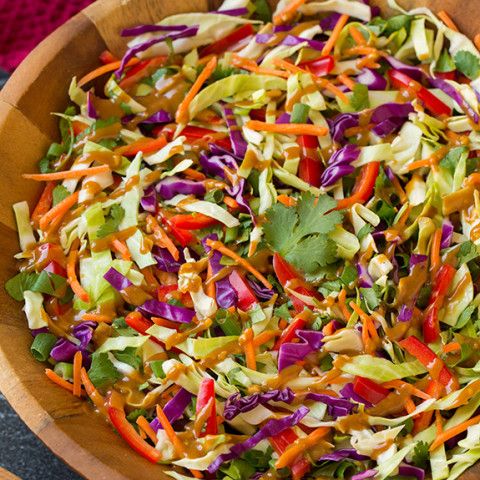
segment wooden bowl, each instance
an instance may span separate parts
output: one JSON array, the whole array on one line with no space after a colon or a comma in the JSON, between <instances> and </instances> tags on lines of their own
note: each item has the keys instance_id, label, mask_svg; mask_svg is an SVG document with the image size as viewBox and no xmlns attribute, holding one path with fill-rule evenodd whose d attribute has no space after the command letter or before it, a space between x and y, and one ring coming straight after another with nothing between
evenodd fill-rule
<instances>
[{"instance_id":1,"label":"wooden bowl","mask_svg":"<svg viewBox=\"0 0 480 480\"><path fill-rule=\"evenodd\" d=\"M57 121L49 113L65 110L68 101L67 90L72 76L80 77L98 65L97 57L106 47L119 56L125 51L125 41L118 35L122 28L138 24L155 22L169 15L182 12L203 11L218 7L220 2L203 0L182 0L175 2L164 0L99 0L58 29L37 47L18 68L0 94L0 156L4 178L0 183L0 246L3 260L0 275L1 285L17 272L13 256L19 250L11 207L14 202L26 199L33 203L39 192L21 179L21 173L35 171L37 162L44 154L50 143L57 138ZM28 426L50 449L84 477L96 480L133 480L143 478L167 478L162 472L162 467L151 464L133 452L103 419L96 415L87 403L79 400L51 383L44 374L44 365L35 361L28 350L32 341L20 304L13 300L0 287L0 389L12 406ZM429 6L435 11L442 9L447 10L461 30L472 36L477 32L476 8L477 2L458 0L399 0L407 8L423 5ZM480 478L480 467L476 467L464 475L464 480ZM371 4L376 4L386 10L387 0L373 0Z\"/></svg>"}]
</instances>

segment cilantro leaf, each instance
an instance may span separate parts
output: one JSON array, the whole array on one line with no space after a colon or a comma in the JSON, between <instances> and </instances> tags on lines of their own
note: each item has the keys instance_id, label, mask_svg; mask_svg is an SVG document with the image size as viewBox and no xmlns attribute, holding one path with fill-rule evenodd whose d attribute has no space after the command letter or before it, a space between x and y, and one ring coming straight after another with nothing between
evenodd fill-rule
<instances>
[{"instance_id":1,"label":"cilantro leaf","mask_svg":"<svg viewBox=\"0 0 480 480\"><path fill-rule=\"evenodd\" d=\"M368 235L374 231L374 228L369 224L365 224L359 231L357 235L357 236L360 242L361 241Z\"/></svg>"},{"instance_id":2,"label":"cilantro leaf","mask_svg":"<svg viewBox=\"0 0 480 480\"><path fill-rule=\"evenodd\" d=\"M317 198L310 193L303 193L296 207L287 207L282 204L278 203L266 212L267 222L264 227L265 238L272 248L283 256L297 268L308 274L315 274L323 267L336 262L337 245L327 236L342 220L342 214L334 209L336 202L326 194Z\"/></svg>"},{"instance_id":3,"label":"cilantro leaf","mask_svg":"<svg viewBox=\"0 0 480 480\"><path fill-rule=\"evenodd\" d=\"M340 281L347 287L357 279L358 275L357 270L354 266L347 264L344 269L340 277Z\"/></svg>"},{"instance_id":4,"label":"cilantro leaf","mask_svg":"<svg viewBox=\"0 0 480 480\"><path fill-rule=\"evenodd\" d=\"M60 184L54 187L52 194L53 194L53 206L57 205L59 203L70 195L70 192L62 185Z\"/></svg>"},{"instance_id":5,"label":"cilantro leaf","mask_svg":"<svg viewBox=\"0 0 480 480\"><path fill-rule=\"evenodd\" d=\"M351 108L355 111L360 111L369 107L369 103L368 86L358 83L356 83L353 90L353 94L350 101Z\"/></svg>"},{"instance_id":6,"label":"cilantro leaf","mask_svg":"<svg viewBox=\"0 0 480 480\"><path fill-rule=\"evenodd\" d=\"M137 348L135 347L127 347L122 351L118 351L114 353L115 358L121 362L125 363L129 365L138 370L142 364L142 359L136 354Z\"/></svg>"},{"instance_id":7,"label":"cilantro leaf","mask_svg":"<svg viewBox=\"0 0 480 480\"><path fill-rule=\"evenodd\" d=\"M122 377L121 373L117 371L106 352L100 353L93 353L91 366L88 373L93 384L97 387L101 387L113 384Z\"/></svg>"},{"instance_id":8,"label":"cilantro leaf","mask_svg":"<svg viewBox=\"0 0 480 480\"><path fill-rule=\"evenodd\" d=\"M457 147L450 150L447 154L440 162L440 166L447 170L453 175L455 171L457 165L460 160L461 156L469 151L467 147Z\"/></svg>"},{"instance_id":9,"label":"cilantro leaf","mask_svg":"<svg viewBox=\"0 0 480 480\"><path fill-rule=\"evenodd\" d=\"M429 446L425 441L420 441L415 444L412 459L412 463L416 466L421 468L425 468L428 464L429 460Z\"/></svg>"},{"instance_id":10,"label":"cilantro leaf","mask_svg":"<svg viewBox=\"0 0 480 480\"><path fill-rule=\"evenodd\" d=\"M148 417L148 412L144 409L135 409L127 415L127 420L132 423L136 423L136 420L141 416Z\"/></svg>"},{"instance_id":11,"label":"cilantro leaf","mask_svg":"<svg viewBox=\"0 0 480 480\"><path fill-rule=\"evenodd\" d=\"M257 18L265 23L267 23L271 22L272 18L272 13L269 5L267 1L265 0L254 0L255 11L255 15Z\"/></svg>"},{"instance_id":12,"label":"cilantro leaf","mask_svg":"<svg viewBox=\"0 0 480 480\"><path fill-rule=\"evenodd\" d=\"M454 58L455 64L458 70L472 80L476 79L480 73L480 63L479 58L470 52L462 50L457 53Z\"/></svg>"},{"instance_id":13,"label":"cilantro leaf","mask_svg":"<svg viewBox=\"0 0 480 480\"><path fill-rule=\"evenodd\" d=\"M123 208L119 204L114 204L110 210L109 216L105 223L98 228L97 233L97 237L102 238L114 233L118 230L119 225L124 218L125 212Z\"/></svg>"},{"instance_id":14,"label":"cilantro leaf","mask_svg":"<svg viewBox=\"0 0 480 480\"><path fill-rule=\"evenodd\" d=\"M457 254L458 266L460 266L465 263L467 263L477 258L480 254L477 247L472 241L467 241L460 244L460 248Z\"/></svg>"},{"instance_id":15,"label":"cilantro leaf","mask_svg":"<svg viewBox=\"0 0 480 480\"><path fill-rule=\"evenodd\" d=\"M377 292L374 288L360 288L360 291L364 301L369 311L373 311L374 310L380 305L380 301L378 297Z\"/></svg>"},{"instance_id":16,"label":"cilantro leaf","mask_svg":"<svg viewBox=\"0 0 480 480\"><path fill-rule=\"evenodd\" d=\"M437 72L451 72L455 70L456 68L455 62L454 62L447 49L443 49L438 60L436 64L435 69Z\"/></svg>"},{"instance_id":17,"label":"cilantro leaf","mask_svg":"<svg viewBox=\"0 0 480 480\"><path fill-rule=\"evenodd\" d=\"M385 35L388 36L404 28L405 28L408 34L412 20L412 16L403 14L401 15L397 15L392 17L388 19L385 29Z\"/></svg>"},{"instance_id":18,"label":"cilantro leaf","mask_svg":"<svg viewBox=\"0 0 480 480\"><path fill-rule=\"evenodd\" d=\"M5 282L5 288L8 294L13 298L18 301L24 300L23 292L31 289L37 279L37 275L34 273L21 272Z\"/></svg>"}]
</instances>

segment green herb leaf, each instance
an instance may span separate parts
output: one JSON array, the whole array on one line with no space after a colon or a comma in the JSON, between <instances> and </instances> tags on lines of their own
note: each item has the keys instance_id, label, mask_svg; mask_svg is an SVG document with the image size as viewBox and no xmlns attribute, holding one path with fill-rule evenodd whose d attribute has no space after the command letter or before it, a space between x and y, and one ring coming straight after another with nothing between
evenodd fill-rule
<instances>
[{"instance_id":1,"label":"green herb leaf","mask_svg":"<svg viewBox=\"0 0 480 480\"><path fill-rule=\"evenodd\" d=\"M454 62L447 49L443 49L435 66L435 70L438 72L451 72L455 70L456 68L455 62Z\"/></svg>"},{"instance_id":2,"label":"green herb leaf","mask_svg":"<svg viewBox=\"0 0 480 480\"><path fill-rule=\"evenodd\" d=\"M412 463L416 466L422 468L426 468L429 462L429 446L425 441L417 442L414 448L412 459Z\"/></svg>"},{"instance_id":3,"label":"green herb leaf","mask_svg":"<svg viewBox=\"0 0 480 480\"><path fill-rule=\"evenodd\" d=\"M122 378L122 374L118 372L108 357L108 353L105 352L101 353L93 353L91 366L88 373L91 381L97 387L105 387L113 384L121 378Z\"/></svg>"},{"instance_id":4,"label":"green herb leaf","mask_svg":"<svg viewBox=\"0 0 480 480\"><path fill-rule=\"evenodd\" d=\"M347 287L357 279L358 275L357 270L353 265L347 264L344 269L340 277L341 282Z\"/></svg>"},{"instance_id":5,"label":"green herb leaf","mask_svg":"<svg viewBox=\"0 0 480 480\"><path fill-rule=\"evenodd\" d=\"M468 150L467 147L457 147L450 150L447 154L440 162L440 166L447 170L453 175L455 171L457 165L462 155Z\"/></svg>"},{"instance_id":6,"label":"green herb leaf","mask_svg":"<svg viewBox=\"0 0 480 480\"><path fill-rule=\"evenodd\" d=\"M124 317L120 317L115 319L112 323L112 326L119 336L136 336L139 334L127 324Z\"/></svg>"},{"instance_id":7,"label":"green herb leaf","mask_svg":"<svg viewBox=\"0 0 480 480\"><path fill-rule=\"evenodd\" d=\"M13 298L18 301L24 300L23 292L31 289L35 282L37 278L37 274L33 273L20 272L5 283L5 288L8 294Z\"/></svg>"},{"instance_id":8,"label":"green herb leaf","mask_svg":"<svg viewBox=\"0 0 480 480\"><path fill-rule=\"evenodd\" d=\"M70 192L62 185L60 184L54 187L52 194L53 194L53 206L57 205L59 203L70 195Z\"/></svg>"},{"instance_id":9,"label":"green herb leaf","mask_svg":"<svg viewBox=\"0 0 480 480\"><path fill-rule=\"evenodd\" d=\"M380 300L378 294L378 292L374 289L376 288L360 288L360 291L364 301L369 311L372 311L376 309L380 304Z\"/></svg>"},{"instance_id":10,"label":"green herb leaf","mask_svg":"<svg viewBox=\"0 0 480 480\"><path fill-rule=\"evenodd\" d=\"M454 58L455 64L458 70L472 80L476 79L480 73L480 62L478 57L468 51L459 51Z\"/></svg>"},{"instance_id":11,"label":"green herb leaf","mask_svg":"<svg viewBox=\"0 0 480 480\"><path fill-rule=\"evenodd\" d=\"M480 254L477 247L472 241L467 241L460 244L460 248L458 254L457 253L458 266L460 266L473 260L479 256Z\"/></svg>"},{"instance_id":12,"label":"green herb leaf","mask_svg":"<svg viewBox=\"0 0 480 480\"><path fill-rule=\"evenodd\" d=\"M309 106L302 103L296 103L293 107L291 115L291 119L290 122L292 123L303 124L307 122L310 108Z\"/></svg>"},{"instance_id":13,"label":"green herb leaf","mask_svg":"<svg viewBox=\"0 0 480 480\"><path fill-rule=\"evenodd\" d=\"M275 316L279 317L279 318L287 320L291 318L291 315L289 309L288 303L285 303L280 306L281 307L275 308L274 312Z\"/></svg>"},{"instance_id":14,"label":"green herb leaf","mask_svg":"<svg viewBox=\"0 0 480 480\"><path fill-rule=\"evenodd\" d=\"M322 295L326 297L330 295L333 292L339 292L342 288L342 284L339 280L336 280L332 281L327 281L323 283L322 284L318 289L318 290Z\"/></svg>"},{"instance_id":15,"label":"green herb leaf","mask_svg":"<svg viewBox=\"0 0 480 480\"><path fill-rule=\"evenodd\" d=\"M410 31L410 27L412 19L412 17L408 15L395 15L397 16L390 17L387 21L386 27L384 32L386 36L390 36L391 34L396 32L404 28L408 32Z\"/></svg>"},{"instance_id":16,"label":"green herb leaf","mask_svg":"<svg viewBox=\"0 0 480 480\"><path fill-rule=\"evenodd\" d=\"M125 213L124 209L118 204L114 204L110 210L109 216L104 224L100 226L97 232L97 237L102 238L107 236L118 231L119 224L120 224L124 217Z\"/></svg>"},{"instance_id":17,"label":"green herb leaf","mask_svg":"<svg viewBox=\"0 0 480 480\"><path fill-rule=\"evenodd\" d=\"M268 0L254 0L255 12L255 17L262 21L262 22L267 23L271 22L272 18L272 13L269 5L267 1Z\"/></svg>"},{"instance_id":18,"label":"green herb leaf","mask_svg":"<svg viewBox=\"0 0 480 480\"><path fill-rule=\"evenodd\" d=\"M121 351L117 351L113 353L116 359L131 366L137 370L139 369L143 362L141 358L136 354L138 348L134 347L128 347Z\"/></svg>"},{"instance_id":19,"label":"green herb leaf","mask_svg":"<svg viewBox=\"0 0 480 480\"><path fill-rule=\"evenodd\" d=\"M33 356L37 361L44 362L49 358L51 351L57 340L57 338L55 335L48 333L41 333L36 335L30 349Z\"/></svg>"},{"instance_id":20,"label":"green herb leaf","mask_svg":"<svg viewBox=\"0 0 480 480\"><path fill-rule=\"evenodd\" d=\"M351 108L355 111L360 111L365 109L370 106L369 102L368 87L365 85L358 83L356 83L353 90L353 94L350 100L350 104Z\"/></svg>"},{"instance_id":21,"label":"green herb leaf","mask_svg":"<svg viewBox=\"0 0 480 480\"><path fill-rule=\"evenodd\" d=\"M357 238L361 241L369 234L373 232L374 230L373 226L369 224L365 224L359 231L357 235Z\"/></svg>"},{"instance_id":22,"label":"green herb leaf","mask_svg":"<svg viewBox=\"0 0 480 480\"><path fill-rule=\"evenodd\" d=\"M148 417L148 412L144 409L135 409L127 415L127 420L131 423L135 424L137 420L140 416Z\"/></svg>"},{"instance_id":23,"label":"green herb leaf","mask_svg":"<svg viewBox=\"0 0 480 480\"><path fill-rule=\"evenodd\" d=\"M160 379L166 378L166 375L163 369L163 365L164 361L162 360L158 360L154 361L151 361L149 365L152 370L153 373L156 378L162 378Z\"/></svg>"}]
</instances>

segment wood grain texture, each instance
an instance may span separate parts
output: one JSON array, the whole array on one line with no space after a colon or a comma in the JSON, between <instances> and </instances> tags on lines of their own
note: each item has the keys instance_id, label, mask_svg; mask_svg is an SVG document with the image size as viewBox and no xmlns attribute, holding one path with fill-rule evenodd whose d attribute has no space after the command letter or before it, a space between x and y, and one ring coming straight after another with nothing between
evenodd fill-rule
<instances>
[{"instance_id":1,"label":"wood grain texture","mask_svg":"<svg viewBox=\"0 0 480 480\"><path fill-rule=\"evenodd\" d=\"M38 186L20 179L21 173L34 170L37 162L43 155L49 142L57 138L56 121L49 112L63 110L67 102L68 85L73 74L80 77L97 65L97 57L106 46L119 55L125 51L125 41L118 34L121 29L137 24L158 21L165 16L186 11L199 12L218 7L222 1L209 0L99 0L51 35L25 60L0 94L0 154L3 170L3 180L0 184L0 247L2 254L1 285L14 274L16 269L13 256L18 250L17 238L13 228L12 203L21 199L33 200L38 194ZM131 451L106 422L92 411L86 402L81 402L50 382L44 375L44 366L34 361L29 352L31 339L21 307L0 288L0 390L25 422L55 453L86 478L93 480L112 480L167 479L159 466L152 465ZM480 29L476 11L480 0L399 0L406 7L428 5L435 11L446 9L461 29L472 36ZM480 479L480 467L475 467L463 475L463 480ZM372 4L385 8L386 0L371 0Z\"/></svg>"}]
</instances>

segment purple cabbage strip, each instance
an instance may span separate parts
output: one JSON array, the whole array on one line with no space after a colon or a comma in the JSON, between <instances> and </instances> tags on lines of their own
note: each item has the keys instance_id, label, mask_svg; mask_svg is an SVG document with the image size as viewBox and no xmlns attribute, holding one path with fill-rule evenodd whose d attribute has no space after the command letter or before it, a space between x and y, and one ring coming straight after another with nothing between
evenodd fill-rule
<instances>
[{"instance_id":1,"label":"purple cabbage strip","mask_svg":"<svg viewBox=\"0 0 480 480\"><path fill-rule=\"evenodd\" d=\"M328 395L322 394L312 393L308 393L305 398L311 400L323 403L327 405L327 411L329 415L336 419L340 417L346 416L352 413L354 406L351 402L345 399L337 398Z\"/></svg>"},{"instance_id":2,"label":"purple cabbage strip","mask_svg":"<svg viewBox=\"0 0 480 480\"><path fill-rule=\"evenodd\" d=\"M353 383L347 383L339 392L343 399L344 398L349 399L355 401L355 402L364 404L367 408L369 408L373 405L371 403L364 399L356 393L353 389Z\"/></svg>"},{"instance_id":3,"label":"purple cabbage strip","mask_svg":"<svg viewBox=\"0 0 480 480\"><path fill-rule=\"evenodd\" d=\"M358 146L351 144L347 144L346 146L336 151L329 160L328 165L321 177L321 185L324 187L330 186L336 183L340 178L353 172L356 169L350 164L360 156L360 149Z\"/></svg>"},{"instance_id":4,"label":"purple cabbage strip","mask_svg":"<svg viewBox=\"0 0 480 480\"><path fill-rule=\"evenodd\" d=\"M377 475L377 470L375 469L369 469L354 475L351 478L351 480L363 480L371 478Z\"/></svg>"},{"instance_id":5,"label":"purple cabbage strip","mask_svg":"<svg viewBox=\"0 0 480 480\"><path fill-rule=\"evenodd\" d=\"M30 330L31 335L34 337L42 333L49 333L49 331L48 327L43 327L39 328Z\"/></svg>"},{"instance_id":6,"label":"purple cabbage strip","mask_svg":"<svg viewBox=\"0 0 480 480\"><path fill-rule=\"evenodd\" d=\"M309 354L319 349L323 344L323 339L324 335L320 332L311 330L297 330L297 337L303 342L299 343L292 343L294 342L283 343L280 347L278 357L278 370L280 371L289 366L294 364L298 361L302 360Z\"/></svg>"},{"instance_id":7,"label":"purple cabbage strip","mask_svg":"<svg viewBox=\"0 0 480 480\"><path fill-rule=\"evenodd\" d=\"M341 461L346 458L359 461L363 461L368 459L370 457L358 453L353 449L340 449L331 453L323 455L318 461Z\"/></svg>"},{"instance_id":8,"label":"purple cabbage strip","mask_svg":"<svg viewBox=\"0 0 480 480\"><path fill-rule=\"evenodd\" d=\"M121 291L133 285L131 281L125 276L116 270L116 269L112 267L104 274L103 278L114 288L118 291Z\"/></svg>"},{"instance_id":9,"label":"purple cabbage strip","mask_svg":"<svg viewBox=\"0 0 480 480\"><path fill-rule=\"evenodd\" d=\"M344 113L336 115L333 119L328 120L331 135L333 140L338 143L344 144L346 140L345 139L344 134L347 129L359 126L359 114L353 113Z\"/></svg>"},{"instance_id":10,"label":"purple cabbage strip","mask_svg":"<svg viewBox=\"0 0 480 480\"><path fill-rule=\"evenodd\" d=\"M452 222L448 219L444 219L442 225L441 250L450 247L452 240L454 229Z\"/></svg>"},{"instance_id":11,"label":"purple cabbage strip","mask_svg":"<svg viewBox=\"0 0 480 480\"><path fill-rule=\"evenodd\" d=\"M402 464L404 465L399 465L399 475L404 476L410 477L414 477L418 480L424 480L425 478L425 471L421 468L415 466Z\"/></svg>"},{"instance_id":12,"label":"purple cabbage strip","mask_svg":"<svg viewBox=\"0 0 480 480\"><path fill-rule=\"evenodd\" d=\"M258 393L243 397L238 393L234 394L227 398L224 409L223 417L227 420L231 420L241 413L244 413L252 410L259 405L263 405L269 402L284 402L289 404L294 400L295 396L292 390L287 387L287 388L280 390L273 390L263 393Z\"/></svg>"},{"instance_id":13,"label":"purple cabbage strip","mask_svg":"<svg viewBox=\"0 0 480 480\"><path fill-rule=\"evenodd\" d=\"M269 289L262 284L258 282L247 277L246 279L249 284L254 292L256 297L260 299L260 300L269 301L274 294L274 291L271 289Z\"/></svg>"},{"instance_id":14,"label":"purple cabbage strip","mask_svg":"<svg viewBox=\"0 0 480 480\"><path fill-rule=\"evenodd\" d=\"M446 81L440 78L430 78L430 83L435 87L441 90L455 101L466 114L477 124L479 121L479 116L466 100L464 98L460 92Z\"/></svg>"},{"instance_id":15,"label":"purple cabbage strip","mask_svg":"<svg viewBox=\"0 0 480 480\"><path fill-rule=\"evenodd\" d=\"M303 38L298 36L291 35L287 35L278 45L290 46L294 46L298 45L302 43L307 43L309 47L315 50L320 51L324 48L325 42L320 41L316 40ZM266 44L276 35L268 33L264 33L262 34L257 34L255 38L256 43L261 44Z\"/></svg>"},{"instance_id":16,"label":"purple cabbage strip","mask_svg":"<svg viewBox=\"0 0 480 480\"><path fill-rule=\"evenodd\" d=\"M428 259L428 256L421 254L413 254L410 256L409 263L409 273L411 274L413 270L412 270L414 266L422 263L426 263Z\"/></svg>"},{"instance_id":17,"label":"purple cabbage strip","mask_svg":"<svg viewBox=\"0 0 480 480\"><path fill-rule=\"evenodd\" d=\"M243 158L247 150L247 143L243 137L242 132L235 119L235 116L231 108L224 107L224 114L226 122L229 132L233 150L234 154L238 156Z\"/></svg>"},{"instance_id":18,"label":"purple cabbage strip","mask_svg":"<svg viewBox=\"0 0 480 480\"><path fill-rule=\"evenodd\" d=\"M397 319L400 322L406 322L410 321L413 315L413 309L406 305L401 305L399 313Z\"/></svg>"},{"instance_id":19,"label":"purple cabbage strip","mask_svg":"<svg viewBox=\"0 0 480 480\"><path fill-rule=\"evenodd\" d=\"M189 27L186 25L173 25L169 26L165 25L147 24L139 25L131 28L125 29L121 32L121 37L131 37L139 35L146 33L159 32L174 32L183 31Z\"/></svg>"},{"instance_id":20,"label":"purple cabbage strip","mask_svg":"<svg viewBox=\"0 0 480 480\"><path fill-rule=\"evenodd\" d=\"M99 116L97 112L93 103L93 94L89 91L87 94L86 109L86 113L88 117L95 120L99 118Z\"/></svg>"},{"instance_id":21,"label":"purple cabbage strip","mask_svg":"<svg viewBox=\"0 0 480 480\"><path fill-rule=\"evenodd\" d=\"M249 11L246 7L240 7L240 8L221 10L220 10L209 12L212 13L225 15L232 16L241 16L246 15L250 12Z\"/></svg>"},{"instance_id":22,"label":"purple cabbage strip","mask_svg":"<svg viewBox=\"0 0 480 480\"><path fill-rule=\"evenodd\" d=\"M164 110L160 110L141 122L139 123L144 124L161 124L168 123L173 121L173 116L168 112Z\"/></svg>"},{"instance_id":23,"label":"purple cabbage strip","mask_svg":"<svg viewBox=\"0 0 480 480\"><path fill-rule=\"evenodd\" d=\"M209 466L207 470L212 474L216 472L224 462L227 462L237 458L247 451L254 448L257 444L263 440L283 432L283 431L296 425L308 414L309 410L306 406L301 406L296 412L281 419L273 419L269 421L252 436L246 440L231 447L229 452L218 456Z\"/></svg>"},{"instance_id":24,"label":"purple cabbage strip","mask_svg":"<svg viewBox=\"0 0 480 480\"><path fill-rule=\"evenodd\" d=\"M115 71L115 76L119 79L122 75L126 65L130 59L134 57L139 53L143 52L147 50L151 47L168 39L172 40L172 41L176 39L194 36L198 33L198 26L191 26L177 33L173 33L164 35L160 37L154 38L136 45L128 49L126 53L122 59L119 69Z\"/></svg>"},{"instance_id":25,"label":"purple cabbage strip","mask_svg":"<svg viewBox=\"0 0 480 480\"><path fill-rule=\"evenodd\" d=\"M184 255L182 250L180 250L179 261L175 260L168 250L166 248L162 248L155 246L152 251L153 258L157 261L157 267L162 271L172 273L178 273L181 265L185 262Z\"/></svg>"},{"instance_id":26,"label":"purple cabbage strip","mask_svg":"<svg viewBox=\"0 0 480 480\"><path fill-rule=\"evenodd\" d=\"M228 277L225 277L215 282L216 300L219 307L225 309L236 305L238 300L237 292L232 286ZM212 275L215 275L225 267L220 262L222 258L222 254L216 250L210 254L209 262L212 270ZM206 252L208 253L212 250L206 243L207 239L218 240L218 235L213 233L206 236L202 239L202 244Z\"/></svg>"},{"instance_id":27,"label":"purple cabbage strip","mask_svg":"<svg viewBox=\"0 0 480 480\"><path fill-rule=\"evenodd\" d=\"M336 13L338 12L333 12L325 17L320 21L320 25L323 31L329 31L333 30L337 23L341 15L342 14Z\"/></svg>"},{"instance_id":28,"label":"purple cabbage strip","mask_svg":"<svg viewBox=\"0 0 480 480\"><path fill-rule=\"evenodd\" d=\"M386 90L387 86L387 82L384 76L383 76L376 71L372 69L364 68L361 72L356 78L356 81L361 84L365 85L371 90Z\"/></svg>"},{"instance_id":29,"label":"purple cabbage strip","mask_svg":"<svg viewBox=\"0 0 480 480\"><path fill-rule=\"evenodd\" d=\"M291 119L291 115L289 113L285 112L284 112L276 119L275 123L278 124L285 124L290 123Z\"/></svg>"},{"instance_id":30,"label":"purple cabbage strip","mask_svg":"<svg viewBox=\"0 0 480 480\"><path fill-rule=\"evenodd\" d=\"M206 191L205 185L202 182L184 179L176 176L172 176L164 179L157 183L155 187L158 194L165 200L169 200L179 194L199 196L205 195Z\"/></svg>"},{"instance_id":31,"label":"purple cabbage strip","mask_svg":"<svg viewBox=\"0 0 480 480\"><path fill-rule=\"evenodd\" d=\"M152 213L156 213L157 203L157 196L156 191L154 185L150 185L144 190L144 194L140 200L140 204L144 211Z\"/></svg>"},{"instance_id":32,"label":"purple cabbage strip","mask_svg":"<svg viewBox=\"0 0 480 480\"><path fill-rule=\"evenodd\" d=\"M84 356L84 361L86 365L90 360L90 356L87 349L93 335L93 328L97 325L92 322L81 322L74 327L72 331L73 336L80 341L80 345L77 345L64 338L59 338L49 355L58 362L71 362L76 352L81 351Z\"/></svg>"},{"instance_id":33,"label":"purple cabbage strip","mask_svg":"<svg viewBox=\"0 0 480 480\"><path fill-rule=\"evenodd\" d=\"M358 280L359 287L364 288L369 288L373 287L373 281L369 274L366 266L360 263L357 263L356 267L359 281Z\"/></svg>"},{"instance_id":34,"label":"purple cabbage strip","mask_svg":"<svg viewBox=\"0 0 480 480\"><path fill-rule=\"evenodd\" d=\"M420 67L409 65L404 63L392 56L386 56L386 60L390 65L393 68L400 71L413 79L418 81L422 81L425 77L429 78L425 73Z\"/></svg>"},{"instance_id":35,"label":"purple cabbage strip","mask_svg":"<svg viewBox=\"0 0 480 480\"><path fill-rule=\"evenodd\" d=\"M182 387L169 402L168 401L163 410L166 416L170 423L174 422L182 417L185 410L192 401L193 395ZM163 428L159 421L156 417L150 424L150 425L155 432Z\"/></svg>"},{"instance_id":36,"label":"purple cabbage strip","mask_svg":"<svg viewBox=\"0 0 480 480\"><path fill-rule=\"evenodd\" d=\"M193 310L173 305L153 299L147 301L138 308L146 314L153 316L165 318L165 319L180 323L189 323L193 320L195 313Z\"/></svg>"},{"instance_id":37,"label":"purple cabbage strip","mask_svg":"<svg viewBox=\"0 0 480 480\"><path fill-rule=\"evenodd\" d=\"M402 104L398 103L386 103L376 108L373 112L370 120L377 125L373 129L373 133L381 137L383 137L393 132L401 127L408 119L408 115L414 111L413 106L409 103Z\"/></svg>"},{"instance_id":38,"label":"purple cabbage strip","mask_svg":"<svg viewBox=\"0 0 480 480\"><path fill-rule=\"evenodd\" d=\"M283 32L290 31L293 27L293 25L289 25L285 24L286 25L275 25L273 28L273 33Z\"/></svg>"}]
</instances>

